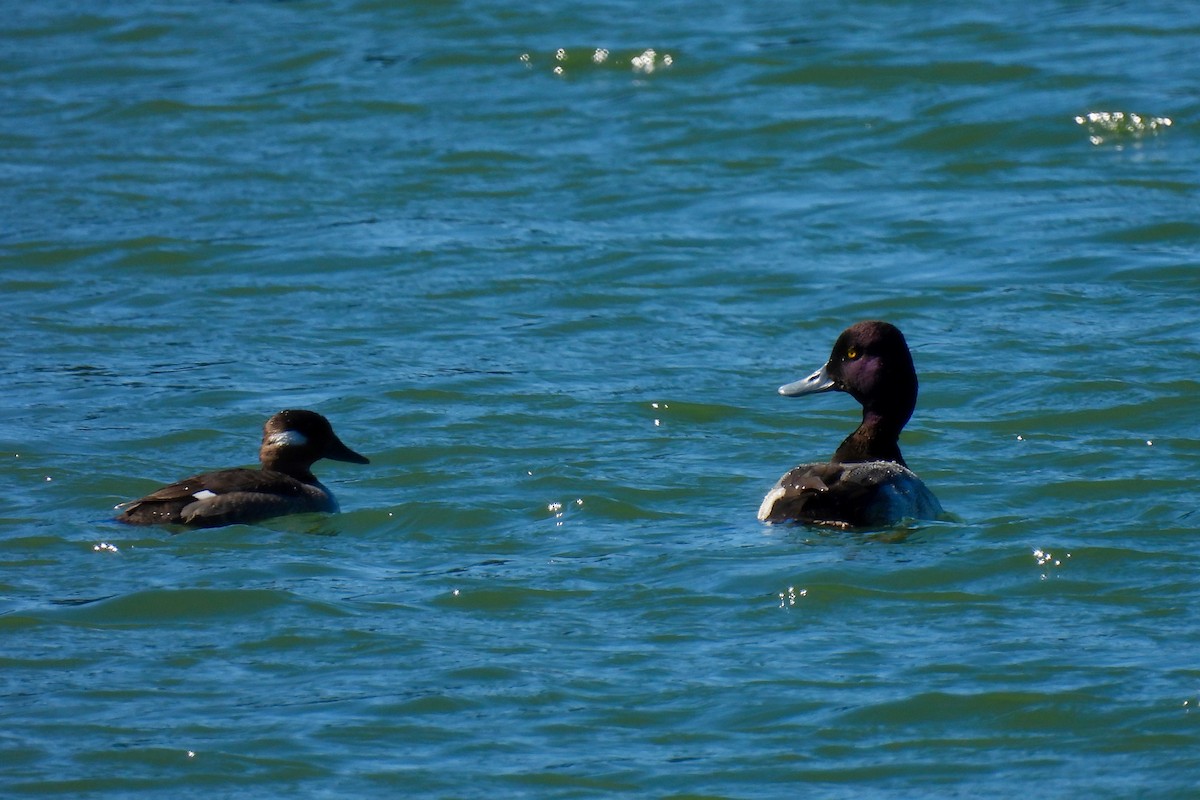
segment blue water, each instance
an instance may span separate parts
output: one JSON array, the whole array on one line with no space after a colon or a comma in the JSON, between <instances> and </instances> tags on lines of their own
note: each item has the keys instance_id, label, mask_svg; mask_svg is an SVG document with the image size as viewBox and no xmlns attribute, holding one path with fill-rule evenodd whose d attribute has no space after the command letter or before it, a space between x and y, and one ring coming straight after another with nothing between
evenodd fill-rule
<instances>
[{"instance_id":1,"label":"blue water","mask_svg":"<svg viewBox=\"0 0 1200 800\"><path fill-rule=\"evenodd\" d=\"M1191 3L810 3L408 4L312 2L18 4L0 22L0 315L5 335L0 415L0 795L81 797L1192 797L1200 785L1200 559L1196 553L1200 264L1197 11ZM921 399L901 447L954 519L862 535L765 526L754 519L763 492L794 463L828 457L857 420L847 395L785 400L774 389L817 368L846 324L884 318L905 330L921 376ZM114 505L201 469L253 463L263 420L289 406L317 409L371 465L317 464L344 512L179 534L112 523Z\"/></svg>"}]
</instances>

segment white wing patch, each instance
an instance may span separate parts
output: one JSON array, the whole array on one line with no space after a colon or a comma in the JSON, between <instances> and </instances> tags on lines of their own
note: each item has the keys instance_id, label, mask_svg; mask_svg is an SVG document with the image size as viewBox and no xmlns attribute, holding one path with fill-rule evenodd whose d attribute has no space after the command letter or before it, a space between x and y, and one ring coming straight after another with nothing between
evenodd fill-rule
<instances>
[{"instance_id":1,"label":"white wing patch","mask_svg":"<svg viewBox=\"0 0 1200 800\"><path fill-rule=\"evenodd\" d=\"M293 430L286 430L284 431L275 433L268 437L267 442L268 445L283 447L296 446L304 446L309 440L302 434Z\"/></svg>"},{"instance_id":2,"label":"white wing patch","mask_svg":"<svg viewBox=\"0 0 1200 800\"><path fill-rule=\"evenodd\" d=\"M192 494L193 497L198 500L204 500L213 498L217 496L217 494L207 489L203 489Z\"/></svg>"}]
</instances>

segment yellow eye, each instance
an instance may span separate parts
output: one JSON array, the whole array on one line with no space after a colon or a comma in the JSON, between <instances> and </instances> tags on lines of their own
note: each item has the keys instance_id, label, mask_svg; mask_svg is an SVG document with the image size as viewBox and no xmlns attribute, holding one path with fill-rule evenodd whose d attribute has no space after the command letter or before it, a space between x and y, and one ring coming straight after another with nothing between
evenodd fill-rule
<instances>
[{"instance_id":1,"label":"yellow eye","mask_svg":"<svg viewBox=\"0 0 1200 800\"><path fill-rule=\"evenodd\" d=\"M847 359L852 360L858 358L859 354L858 350L854 347L850 347L846 352Z\"/></svg>"}]
</instances>

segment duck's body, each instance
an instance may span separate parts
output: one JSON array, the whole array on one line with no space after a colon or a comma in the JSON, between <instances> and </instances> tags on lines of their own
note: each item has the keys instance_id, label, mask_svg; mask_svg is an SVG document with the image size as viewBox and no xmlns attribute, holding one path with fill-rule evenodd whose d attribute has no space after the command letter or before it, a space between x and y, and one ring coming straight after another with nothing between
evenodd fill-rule
<instances>
[{"instance_id":1,"label":"duck's body","mask_svg":"<svg viewBox=\"0 0 1200 800\"><path fill-rule=\"evenodd\" d=\"M203 473L168 485L138 500L118 506L123 509L117 520L132 524L174 524L203 527L253 523L277 516L308 512L336 513L339 509L333 494L311 473L311 465L322 457L354 463L369 463L366 458L351 450L339 440L326 418L312 411L288 410L272 416L264 426L260 458L262 469L236 468Z\"/></svg>"},{"instance_id":2,"label":"duck's body","mask_svg":"<svg viewBox=\"0 0 1200 800\"><path fill-rule=\"evenodd\" d=\"M846 528L875 528L888 527L903 519L936 519L944 513L938 500L915 473L895 462L871 461L858 463L821 462L799 465L781 477L764 498L758 514L760 520L774 522L795 521L813 525Z\"/></svg>"},{"instance_id":3,"label":"duck's body","mask_svg":"<svg viewBox=\"0 0 1200 800\"><path fill-rule=\"evenodd\" d=\"M847 528L889 527L905 519L938 519L943 513L941 505L917 475L907 468L898 445L898 436L915 408L918 383L911 355L901 331L886 322L871 321L854 324L840 335L826 364L807 378L779 388L784 396L800 396L829 391L846 391L863 405L863 422L841 445L829 462L803 464L787 472L767 494L759 508L758 519L769 522L792 522Z\"/></svg>"}]
</instances>

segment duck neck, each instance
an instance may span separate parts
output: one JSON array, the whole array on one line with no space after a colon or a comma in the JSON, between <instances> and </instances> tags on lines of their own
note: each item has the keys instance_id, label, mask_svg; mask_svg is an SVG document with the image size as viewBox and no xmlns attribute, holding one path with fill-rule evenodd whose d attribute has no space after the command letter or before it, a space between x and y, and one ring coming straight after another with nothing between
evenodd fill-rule
<instances>
[{"instance_id":1,"label":"duck neck","mask_svg":"<svg viewBox=\"0 0 1200 800\"><path fill-rule=\"evenodd\" d=\"M852 463L876 461L887 461L906 466L898 444L899 434L907 420L897 420L870 410L864 410L863 420L859 427L843 441L831 460L836 463Z\"/></svg>"},{"instance_id":2,"label":"duck neck","mask_svg":"<svg viewBox=\"0 0 1200 800\"><path fill-rule=\"evenodd\" d=\"M307 483L315 483L318 479L311 473L311 462L287 458L285 454L278 452L270 452L265 449L260 454L261 468L265 471L273 471L282 473Z\"/></svg>"}]
</instances>

